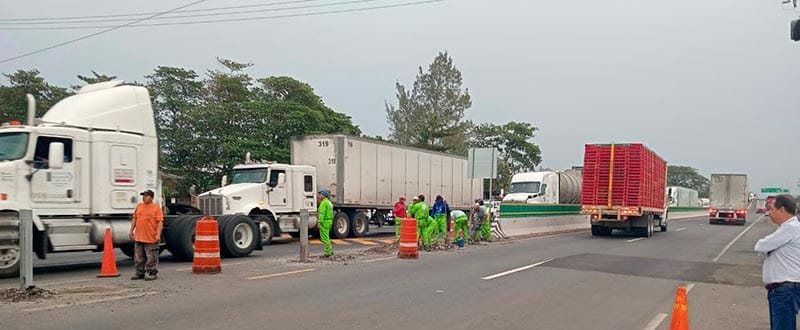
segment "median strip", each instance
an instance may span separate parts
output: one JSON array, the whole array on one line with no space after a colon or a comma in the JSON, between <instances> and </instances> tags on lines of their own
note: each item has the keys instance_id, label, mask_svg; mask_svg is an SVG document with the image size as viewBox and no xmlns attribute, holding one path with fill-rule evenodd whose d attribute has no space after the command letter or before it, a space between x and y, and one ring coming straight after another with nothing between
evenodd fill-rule
<instances>
[{"instance_id":1,"label":"median strip","mask_svg":"<svg viewBox=\"0 0 800 330\"><path fill-rule=\"evenodd\" d=\"M554 259L550 259L543 261L529 265L510 270L481 278L484 280L490 280L509 275L522 271L530 269L548 262L553 260Z\"/></svg>"}]
</instances>

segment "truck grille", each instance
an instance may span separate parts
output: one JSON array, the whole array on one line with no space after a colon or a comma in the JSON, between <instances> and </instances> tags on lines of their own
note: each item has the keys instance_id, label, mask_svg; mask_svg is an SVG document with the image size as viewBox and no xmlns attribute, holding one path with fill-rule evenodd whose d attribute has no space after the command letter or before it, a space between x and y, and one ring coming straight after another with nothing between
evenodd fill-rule
<instances>
[{"instance_id":1,"label":"truck grille","mask_svg":"<svg viewBox=\"0 0 800 330\"><path fill-rule=\"evenodd\" d=\"M206 195L199 197L199 208L207 215L219 215L223 214L223 196L219 195Z\"/></svg>"}]
</instances>

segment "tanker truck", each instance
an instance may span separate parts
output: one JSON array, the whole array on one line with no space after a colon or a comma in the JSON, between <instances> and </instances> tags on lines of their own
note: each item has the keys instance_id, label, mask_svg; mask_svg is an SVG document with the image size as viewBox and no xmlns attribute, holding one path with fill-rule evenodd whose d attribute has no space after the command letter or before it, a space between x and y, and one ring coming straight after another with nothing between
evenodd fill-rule
<instances>
[{"instance_id":1,"label":"tanker truck","mask_svg":"<svg viewBox=\"0 0 800 330\"><path fill-rule=\"evenodd\" d=\"M580 170L568 170L559 172L551 171L546 171L522 173L517 174L512 177L510 189L509 193L503 198L503 203L551 204L580 204L582 175Z\"/></svg>"}]
</instances>

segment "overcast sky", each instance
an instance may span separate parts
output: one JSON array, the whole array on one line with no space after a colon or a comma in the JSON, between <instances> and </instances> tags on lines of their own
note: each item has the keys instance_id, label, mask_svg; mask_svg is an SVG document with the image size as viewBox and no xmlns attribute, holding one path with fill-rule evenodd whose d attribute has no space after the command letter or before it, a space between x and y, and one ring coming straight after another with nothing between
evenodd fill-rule
<instances>
[{"instance_id":1,"label":"overcast sky","mask_svg":"<svg viewBox=\"0 0 800 330\"><path fill-rule=\"evenodd\" d=\"M215 24L123 29L1 65L0 72L11 72L21 68L38 68L48 80L61 85L77 84L75 76L94 70L130 81L140 81L158 65L178 66L202 71L215 66L215 56L256 64L248 71L252 76L288 75L311 84L329 106L352 117L367 135L388 135L383 101L395 102L394 81L411 85L419 65L427 66L439 51L448 51L461 71L474 103L465 116L477 122L526 121L540 128L535 142L541 146L545 167L565 168L582 163L583 144L602 142L643 142L672 164L696 166L704 175L716 172L747 172L752 190L767 186L791 187L796 193L800 184L800 44L789 41L789 22L799 14L781 5L781 0L683 0L661 1L619 0L570 1L558 0L452 0L424 5L350 13ZM192 1L143 0L131 1L73 0L25 1L9 0L0 2L0 18L51 17L136 13L167 10ZM0 57L6 58L87 34L98 30L54 30L46 31L0 31ZM407 3L415 0L378 0L333 7L249 14L263 16ZM191 9L267 3L276 1L209 0ZM345 0L309 1L314 4L341 2Z\"/></svg>"}]
</instances>

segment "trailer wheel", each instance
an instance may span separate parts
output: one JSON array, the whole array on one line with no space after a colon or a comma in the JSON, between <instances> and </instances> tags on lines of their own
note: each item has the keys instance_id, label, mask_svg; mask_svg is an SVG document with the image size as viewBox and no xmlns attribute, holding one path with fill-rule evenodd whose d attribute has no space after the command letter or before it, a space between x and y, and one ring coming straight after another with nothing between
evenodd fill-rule
<instances>
[{"instance_id":1,"label":"trailer wheel","mask_svg":"<svg viewBox=\"0 0 800 330\"><path fill-rule=\"evenodd\" d=\"M332 233L332 236L338 239L343 239L347 237L349 233L350 229L350 220L347 214L343 212L339 212L335 214L333 221L331 233Z\"/></svg>"},{"instance_id":2,"label":"trailer wheel","mask_svg":"<svg viewBox=\"0 0 800 330\"><path fill-rule=\"evenodd\" d=\"M646 216L647 222L647 237L652 237L654 233L654 230L655 224L653 215L648 215Z\"/></svg>"},{"instance_id":3,"label":"trailer wheel","mask_svg":"<svg viewBox=\"0 0 800 330\"><path fill-rule=\"evenodd\" d=\"M612 233L613 229L611 228L606 227L598 225L592 225L591 227L591 231L593 236L610 236Z\"/></svg>"},{"instance_id":4,"label":"trailer wheel","mask_svg":"<svg viewBox=\"0 0 800 330\"><path fill-rule=\"evenodd\" d=\"M247 216L239 214L220 218L220 235L219 233L221 251L225 251L225 256L236 257L241 257L249 255L261 242L258 242L258 229L253 221Z\"/></svg>"},{"instance_id":5,"label":"trailer wheel","mask_svg":"<svg viewBox=\"0 0 800 330\"><path fill-rule=\"evenodd\" d=\"M360 211L356 212L352 222L351 231L352 236L357 237L361 237L365 236L369 229L369 219L365 212Z\"/></svg>"},{"instance_id":6,"label":"trailer wheel","mask_svg":"<svg viewBox=\"0 0 800 330\"><path fill-rule=\"evenodd\" d=\"M196 222L203 216L192 215L188 215L176 219L175 228L170 231L168 237L169 248L174 257L179 260L190 261L193 259L194 251L195 229Z\"/></svg>"},{"instance_id":7,"label":"trailer wheel","mask_svg":"<svg viewBox=\"0 0 800 330\"><path fill-rule=\"evenodd\" d=\"M667 232L667 228L668 224L665 220L661 220L660 227L660 231L663 232Z\"/></svg>"},{"instance_id":8,"label":"trailer wheel","mask_svg":"<svg viewBox=\"0 0 800 330\"><path fill-rule=\"evenodd\" d=\"M12 247L0 248L0 278L7 278L19 276L21 256L19 247L17 246Z\"/></svg>"}]
</instances>

